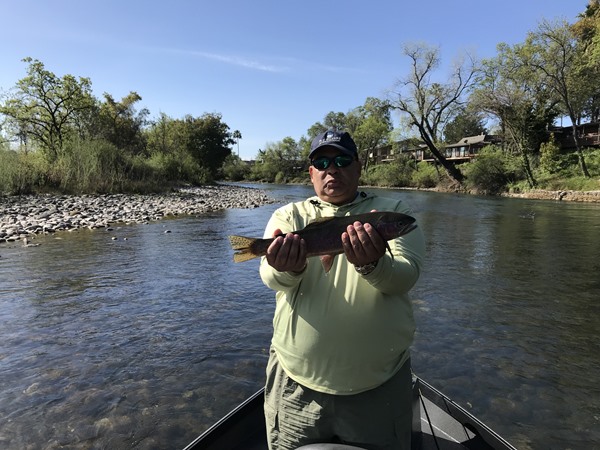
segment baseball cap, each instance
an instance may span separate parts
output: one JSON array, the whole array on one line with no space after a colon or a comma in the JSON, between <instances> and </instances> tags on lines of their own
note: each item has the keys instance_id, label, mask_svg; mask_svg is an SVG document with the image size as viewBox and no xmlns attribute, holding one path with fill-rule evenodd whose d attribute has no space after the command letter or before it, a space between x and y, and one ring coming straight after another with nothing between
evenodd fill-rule
<instances>
[{"instance_id":1,"label":"baseball cap","mask_svg":"<svg viewBox=\"0 0 600 450\"><path fill-rule=\"evenodd\" d=\"M337 130L328 130L322 133L321 133L314 138L311 144L311 150L309 156L310 159L318 149L329 146L336 148L345 154L357 158L358 156L357 147L354 141L348 132L341 132Z\"/></svg>"}]
</instances>

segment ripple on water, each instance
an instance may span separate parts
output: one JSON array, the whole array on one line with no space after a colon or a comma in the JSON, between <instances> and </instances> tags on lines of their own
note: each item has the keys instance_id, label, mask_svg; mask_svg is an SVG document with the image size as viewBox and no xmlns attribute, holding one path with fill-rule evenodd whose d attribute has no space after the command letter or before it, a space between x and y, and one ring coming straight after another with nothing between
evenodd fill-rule
<instances>
[{"instance_id":1,"label":"ripple on water","mask_svg":"<svg viewBox=\"0 0 600 450\"><path fill-rule=\"evenodd\" d=\"M257 278L258 260L234 265L226 234L261 236L267 219L278 204L250 210L232 210L144 225L116 227L111 233L84 231L66 234L59 240L40 236L38 248L0 247L0 415L3 419L0 447L15 448L180 448L262 385L272 327L273 295ZM597 367L599 319L597 209L497 200L419 193L391 192L408 199L418 215L428 242L427 264L414 292L417 332L412 356L415 371L494 427L520 448L586 448L600 441L600 396ZM523 209L536 212L534 221L517 218ZM297 187L289 194L294 200L306 195L307 189Z\"/></svg>"}]
</instances>

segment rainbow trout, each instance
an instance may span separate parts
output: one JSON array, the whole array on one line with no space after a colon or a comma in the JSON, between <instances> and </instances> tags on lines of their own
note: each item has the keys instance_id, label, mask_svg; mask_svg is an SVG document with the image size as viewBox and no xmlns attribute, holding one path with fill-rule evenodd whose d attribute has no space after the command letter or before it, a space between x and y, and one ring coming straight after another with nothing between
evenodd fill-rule
<instances>
[{"instance_id":1,"label":"rainbow trout","mask_svg":"<svg viewBox=\"0 0 600 450\"><path fill-rule=\"evenodd\" d=\"M311 223L301 230L292 232L305 240L307 249L307 257L330 255L334 256L344 252L341 237L342 233L346 231L347 227L357 221L364 224L369 223L375 228L385 241L388 241L406 234L416 228L415 219L405 214L394 212L371 212L361 214L339 217L321 218ZM234 262L241 262L265 255L267 250L274 238L264 239L239 236L229 236L230 244L235 251L234 256ZM325 260L321 258L326 271ZM333 261L332 260L327 264L330 268ZM388 244L388 251L391 251Z\"/></svg>"}]
</instances>

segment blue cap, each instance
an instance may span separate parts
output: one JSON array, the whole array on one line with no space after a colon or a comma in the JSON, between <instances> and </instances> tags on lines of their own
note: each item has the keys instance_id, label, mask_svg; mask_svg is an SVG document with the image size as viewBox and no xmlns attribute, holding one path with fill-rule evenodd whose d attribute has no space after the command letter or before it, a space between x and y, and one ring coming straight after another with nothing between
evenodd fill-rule
<instances>
[{"instance_id":1,"label":"blue cap","mask_svg":"<svg viewBox=\"0 0 600 450\"><path fill-rule=\"evenodd\" d=\"M327 130L314 138L311 144L311 150L309 156L310 160L316 151L325 147L333 147L339 150L343 153L351 156L355 158L358 158L357 146L348 132L342 132L335 130Z\"/></svg>"}]
</instances>

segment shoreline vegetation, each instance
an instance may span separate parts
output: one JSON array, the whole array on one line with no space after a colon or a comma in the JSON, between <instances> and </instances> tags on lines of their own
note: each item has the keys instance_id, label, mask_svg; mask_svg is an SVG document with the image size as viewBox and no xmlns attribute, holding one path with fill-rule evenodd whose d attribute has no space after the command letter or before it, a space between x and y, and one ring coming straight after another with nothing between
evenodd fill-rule
<instances>
[{"instance_id":1,"label":"shoreline vegetation","mask_svg":"<svg viewBox=\"0 0 600 450\"><path fill-rule=\"evenodd\" d=\"M47 194L1 197L0 208L0 244L23 241L28 246L28 240L40 234L50 234L61 231L74 231L85 228L92 229L108 229L117 224L139 224L169 218L199 214L218 210L236 208L255 208L273 202L258 183L256 188L228 185L221 185L180 188L168 193L156 194L51 195ZM584 191L562 190L554 191L538 189L520 193L502 193L502 197L560 201L600 203L600 191ZM440 192L445 191L433 188L429 190Z\"/></svg>"}]
</instances>

